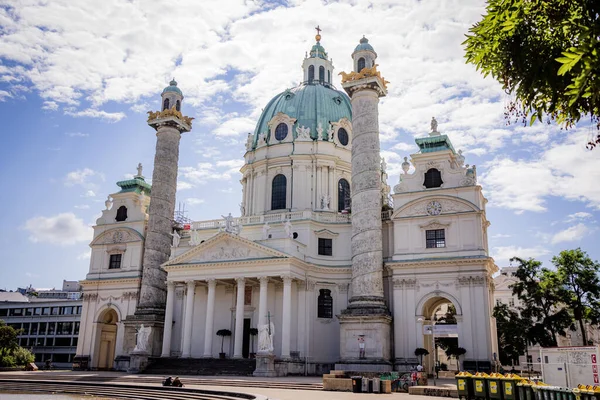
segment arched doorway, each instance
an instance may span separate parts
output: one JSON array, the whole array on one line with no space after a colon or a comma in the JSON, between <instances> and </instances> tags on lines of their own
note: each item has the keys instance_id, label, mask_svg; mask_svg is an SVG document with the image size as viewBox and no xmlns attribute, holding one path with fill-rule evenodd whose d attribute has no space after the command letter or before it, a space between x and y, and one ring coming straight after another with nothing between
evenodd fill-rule
<instances>
[{"instance_id":1,"label":"arched doorway","mask_svg":"<svg viewBox=\"0 0 600 400\"><path fill-rule=\"evenodd\" d=\"M98 334L97 336L99 341L98 362L97 369L104 370L112 369L115 355L118 315L114 309L108 309L102 313L98 321Z\"/></svg>"},{"instance_id":2,"label":"arched doorway","mask_svg":"<svg viewBox=\"0 0 600 400\"><path fill-rule=\"evenodd\" d=\"M424 370L431 374L435 373L437 366L439 370L448 370L455 371L460 370L460 365L457 353L460 353L461 346L459 342L459 321L461 317L459 305L447 298L442 296L434 296L425 301L422 307L423 343L424 347L430 354L423 358Z\"/></svg>"}]
</instances>

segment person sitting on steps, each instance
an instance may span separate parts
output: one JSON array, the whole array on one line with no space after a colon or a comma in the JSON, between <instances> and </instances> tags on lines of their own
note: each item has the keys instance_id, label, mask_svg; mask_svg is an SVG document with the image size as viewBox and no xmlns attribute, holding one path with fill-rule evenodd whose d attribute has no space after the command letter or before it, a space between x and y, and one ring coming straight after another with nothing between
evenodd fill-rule
<instances>
[{"instance_id":1,"label":"person sitting on steps","mask_svg":"<svg viewBox=\"0 0 600 400\"><path fill-rule=\"evenodd\" d=\"M169 377L165 379L163 383L163 386L172 386L173 382L172 377Z\"/></svg>"},{"instance_id":2,"label":"person sitting on steps","mask_svg":"<svg viewBox=\"0 0 600 400\"><path fill-rule=\"evenodd\" d=\"M182 387L184 386L180 380L179 377L175 377L175 378L172 382L172 386L177 387Z\"/></svg>"}]
</instances>

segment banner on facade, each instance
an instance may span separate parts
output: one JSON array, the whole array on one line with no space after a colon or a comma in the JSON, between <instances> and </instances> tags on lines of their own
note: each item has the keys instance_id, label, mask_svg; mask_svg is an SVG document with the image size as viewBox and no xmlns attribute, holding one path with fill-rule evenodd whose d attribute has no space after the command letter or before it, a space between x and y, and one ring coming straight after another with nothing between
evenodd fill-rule
<instances>
[{"instance_id":1,"label":"banner on facade","mask_svg":"<svg viewBox=\"0 0 600 400\"><path fill-rule=\"evenodd\" d=\"M457 337L458 333L457 324L440 324L438 325L433 325L433 329L435 336L440 337ZM431 325L423 325L423 335L431 335Z\"/></svg>"}]
</instances>

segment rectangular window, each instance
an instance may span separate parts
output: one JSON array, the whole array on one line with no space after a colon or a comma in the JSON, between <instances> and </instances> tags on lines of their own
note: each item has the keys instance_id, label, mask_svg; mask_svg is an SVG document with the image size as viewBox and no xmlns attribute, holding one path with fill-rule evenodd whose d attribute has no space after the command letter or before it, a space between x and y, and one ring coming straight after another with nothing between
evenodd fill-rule
<instances>
[{"instance_id":1,"label":"rectangular window","mask_svg":"<svg viewBox=\"0 0 600 400\"><path fill-rule=\"evenodd\" d=\"M57 335L69 335L72 333L73 323L71 322L59 322L58 324L57 331Z\"/></svg>"},{"instance_id":2,"label":"rectangular window","mask_svg":"<svg viewBox=\"0 0 600 400\"><path fill-rule=\"evenodd\" d=\"M122 254L111 254L110 256L109 265L109 269L117 269L121 268L121 264Z\"/></svg>"},{"instance_id":3,"label":"rectangular window","mask_svg":"<svg viewBox=\"0 0 600 400\"><path fill-rule=\"evenodd\" d=\"M73 334L76 335L80 334L79 333L80 326L80 322L75 322L74 325L74 330Z\"/></svg>"},{"instance_id":4,"label":"rectangular window","mask_svg":"<svg viewBox=\"0 0 600 400\"><path fill-rule=\"evenodd\" d=\"M48 329L47 334L50 335L54 335L56 331L56 323L52 322L51 322L49 323L48 324Z\"/></svg>"},{"instance_id":5,"label":"rectangular window","mask_svg":"<svg viewBox=\"0 0 600 400\"><path fill-rule=\"evenodd\" d=\"M434 230L426 230L426 248L445 248L445 229L436 229Z\"/></svg>"},{"instance_id":6,"label":"rectangular window","mask_svg":"<svg viewBox=\"0 0 600 400\"><path fill-rule=\"evenodd\" d=\"M56 338L55 340L55 344L53 345L57 346L66 347L71 345L71 338Z\"/></svg>"},{"instance_id":7,"label":"rectangular window","mask_svg":"<svg viewBox=\"0 0 600 400\"><path fill-rule=\"evenodd\" d=\"M34 315L38 316L41 315L42 315L42 308L40 307L36 307L34 311Z\"/></svg>"},{"instance_id":8,"label":"rectangular window","mask_svg":"<svg viewBox=\"0 0 600 400\"><path fill-rule=\"evenodd\" d=\"M42 311L42 314L45 315L50 315L50 308L48 307L44 307Z\"/></svg>"},{"instance_id":9,"label":"rectangular window","mask_svg":"<svg viewBox=\"0 0 600 400\"><path fill-rule=\"evenodd\" d=\"M320 238L318 240L318 254L321 255L332 256L332 239Z\"/></svg>"},{"instance_id":10,"label":"rectangular window","mask_svg":"<svg viewBox=\"0 0 600 400\"><path fill-rule=\"evenodd\" d=\"M33 310L32 308L28 308L26 309L25 310L25 316L29 316L33 315Z\"/></svg>"},{"instance_id":11,"label":"rectangular window","mask_svg":"<svg viewBox=\"0 0 600 400\"><path fill-rule=\"evenodd\" d=\"M331 295L331 291L328 289L320 289L318 299L318 318L333 318L333 300Z\"/></svg>"},{"instance_id":12,"label":"rectangular window","mask_svg":"<svg viewBox=\"0 0 600 400\"><path fill-rule=\"evenodd\" d=\"M77 308L76 306L76 314L79 314L77 315L81 314L82 310L82 306L78 306Z\"/></svg>"},{"instance_id":13,"label":"rectangular window","mask_svg":"<svg viewBox=\"0 0 600 400\"><path fill-rule=\"evenodd\" d=\"M7 316L8 314L8 309L0 309L0 316Z\"/></svg>"},{"instance_id":14,"label":"rectangular window","mask_svg":"<svg viewBox=\"0 0 600 400\"><path fill-rule=\"evenodd\" d=\"M10 316L23 316L23 309L17 308L10 310Z\"/></svg>"},{"instance_id":15,"label":"rectangular window","mask_svg":"<svg viewBox=\"0 0 600 400\"><path fill-rule=\"evenodd\" d=\"M52 315L59 315L59 307L52 307L51 312Z\"/></svg>"},{"instance_id":16,"label":"rectangular window","mask_svg":"<svg viewBox=\"0 0 600 400\"><path fill-rule=\"evenodd\" d=\"M73 314L73 307L62 307L61 314L62 315L69 315Z\"/></svg>"},{"instance_id":17,"label":"rectangular window","mask_svg":"<svg viewBox=\"0 0 600 400\"><path fill-rule=\"evenodd\" d=\"M40 322L39 327L39 335L44 335L46 334L47 324L46 322Z\"/></svg>"},{"instance_id":18,"label":"rectangular window","mask_svg":"<svg viewBox=\"0 0 600 400\"><path fill-rule=\"evenodd\" d=\"M29 335L30 323L23 323L22 327L23 331L22 335Z\"/></svg>"}]
</instances>

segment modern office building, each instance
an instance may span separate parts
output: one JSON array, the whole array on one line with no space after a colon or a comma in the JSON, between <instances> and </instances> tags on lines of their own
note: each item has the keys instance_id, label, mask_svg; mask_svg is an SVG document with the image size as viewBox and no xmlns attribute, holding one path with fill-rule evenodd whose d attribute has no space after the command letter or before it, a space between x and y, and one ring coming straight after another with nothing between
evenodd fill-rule
<instances>
[{"instance_id":1,"label":"modern office building","mask_svg":"<svg viewBox=\"0 0 600 400\"><path fill-rule=\"evenodd\" d=\"M0 292L0 318L16 329L21 329L25 331L19 337L19 344L28 349L35 355L35 361L40 368L45 367L47 361L50 360L54 368L71 368L77 347L82 304L81 297L78 287L71 287L70 282L65 280L69 287L62 286L64 290L37 291L37 295L26 296L18 292Z\"/></svg>"}]
</instances>

